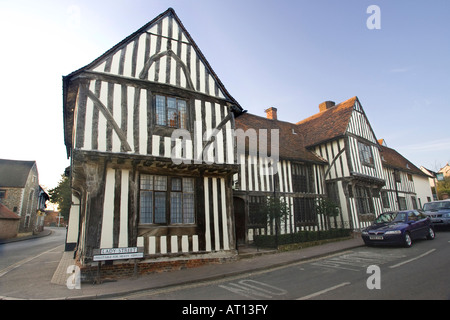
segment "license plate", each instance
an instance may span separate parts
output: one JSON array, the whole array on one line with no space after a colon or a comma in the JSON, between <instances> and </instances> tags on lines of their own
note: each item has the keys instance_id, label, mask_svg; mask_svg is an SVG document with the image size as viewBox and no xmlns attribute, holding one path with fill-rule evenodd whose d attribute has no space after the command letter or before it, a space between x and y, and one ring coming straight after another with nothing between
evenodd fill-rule
<instances>
[{"instance_id":1,"label":"license plate","mask_svg":"<svg viewBox=\"0 0 450 320\"><path fill-rule=\"evenodd\" d=\"M383 240L384 239L383 236L370 236L370 238L369 236L370 240Z\"/></svg>"}]
</instances>

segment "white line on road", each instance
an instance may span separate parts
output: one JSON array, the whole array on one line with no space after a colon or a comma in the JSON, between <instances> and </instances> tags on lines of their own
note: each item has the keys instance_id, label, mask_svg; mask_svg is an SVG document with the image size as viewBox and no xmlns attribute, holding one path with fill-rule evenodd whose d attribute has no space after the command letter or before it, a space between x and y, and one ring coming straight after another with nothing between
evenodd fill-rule
<instances>
[{"instance_id":1,"label":"white line on road","mask_svg":"<svg viewBox=\"0 0 450 320\"><path fill-rule=\"evenodd\" d=\"M423 254L413 258L402 262L395 265L388 267L391 268L395 268L401 266L405 264L421 258L435 251L437 249L433 249Z\"/></svg>"},{"instance_id":2,"label":"white line on road","mask_svg":"<svg viewBox=\"0 0 450 320\"><path fill-rule=\"evenodd\" d=\"M339 288L345 286L352 284L349 282L345 282L338 285L328 288L312 294L296 299L297 300L306 300L319 296L323 294Z\"/></svg>"},{"instance_id":3,"label":"white line on road","mask_svg":"<svg viewBox=\"0 0 450 320\"><path fill-rule=\"evenodd\" d=\"M13 270L19 267L24 264L29 262L34 259L37 258L42 255L52 251L52 250L56 250L54 249L61 247L61 245L58 245L58 246L41 253L35 256L24 259L2 270L0 270L0 277L4 276L4 275Z\"/></svg>"}]
</instances>

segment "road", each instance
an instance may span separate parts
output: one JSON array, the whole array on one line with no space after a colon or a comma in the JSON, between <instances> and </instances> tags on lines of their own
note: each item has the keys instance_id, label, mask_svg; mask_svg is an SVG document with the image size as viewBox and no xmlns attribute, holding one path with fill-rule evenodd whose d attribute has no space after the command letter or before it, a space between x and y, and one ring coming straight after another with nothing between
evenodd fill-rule
<instances>
[{"instance_id":1,"label":"road","mask_svg":"<svg viewBox=\"0 0 450 320\"><path fill-rule=\"evenodd\" d=\"M415 300L438 299L449 300L450 296L450 232L438 232L435 240L417 240L411 248L375 247L362 247L312 261L294 264L269 270L211 282L146 292L120 297L120 299L189 300L303 300L361 300L380 299L387 300L396 299Z\"/></svg>"},{"instance_id":2,"label":"road","mask_svg":"<svg viewBox=\"0 0 450 320\"><path fill-rule=\"evenodd\" d=\"M52 275L60 261L61 255L64 249L64 243L66 232L66 228L58 228L46 227L46 229L52 231L52 235L37 238L14 242L0 244L0 294L7 292L14 297L14 288L21 287L28 287L33 290L38 290L35 285L33 279L38 274L44 277L51 279Z\"/></svg>"}]
</instances>

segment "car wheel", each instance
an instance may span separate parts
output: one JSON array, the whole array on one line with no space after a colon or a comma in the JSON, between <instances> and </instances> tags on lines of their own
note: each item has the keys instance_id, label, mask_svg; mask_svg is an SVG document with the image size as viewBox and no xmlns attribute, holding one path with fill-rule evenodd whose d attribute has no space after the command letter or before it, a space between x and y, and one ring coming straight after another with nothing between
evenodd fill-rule
<instances>
[{"instance_id":1,"label":"car wheel","mask_svg":"<svg viewBox=\"0 0 450 320\"><path fill-rule=\"evenodd\" d=\"M407 231L404 236L404 246L408 248L412 246L412 239L409 233Z\"/></svg>"},{"instance_id":2,"label":"car wheel","mask_svg":"<svg viewBox=\"0 0 450 320\"><path fill-rule=\"evenodd\" d=\"M430 227L428 231L427 238L429 240L433 240L435 237L435 233L433 229L433 228Z\"/></svg>"}]
</instances>

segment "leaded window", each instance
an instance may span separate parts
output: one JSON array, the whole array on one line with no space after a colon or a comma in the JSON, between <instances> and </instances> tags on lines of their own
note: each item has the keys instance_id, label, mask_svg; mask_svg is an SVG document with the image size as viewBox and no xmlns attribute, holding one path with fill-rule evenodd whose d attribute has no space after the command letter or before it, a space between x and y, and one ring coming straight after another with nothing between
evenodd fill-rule
<instances>
[{"instance_id":1,"label":"leaded window","mask_svg":"<svg viewBox=\"0 0 450 320\"><path fill-rule=\"evenodd\" d=\"M155 175L141 174L140 181L140 224L191 224L195 223L195 214L194 179L182 177L171 177Z\"/></svg>"},{"instance_id":2,"label":"leaded window","mask_svg":"<svg viewBox=\"0 0 450 320\"><path fill-rule=\"evenodd\" d=\"M155 116L157 125L165 126L173 128L187 129L187 102L181 99L173 97L169 97L161 95L155 95Z\"/></svg>"}]
</instances>

